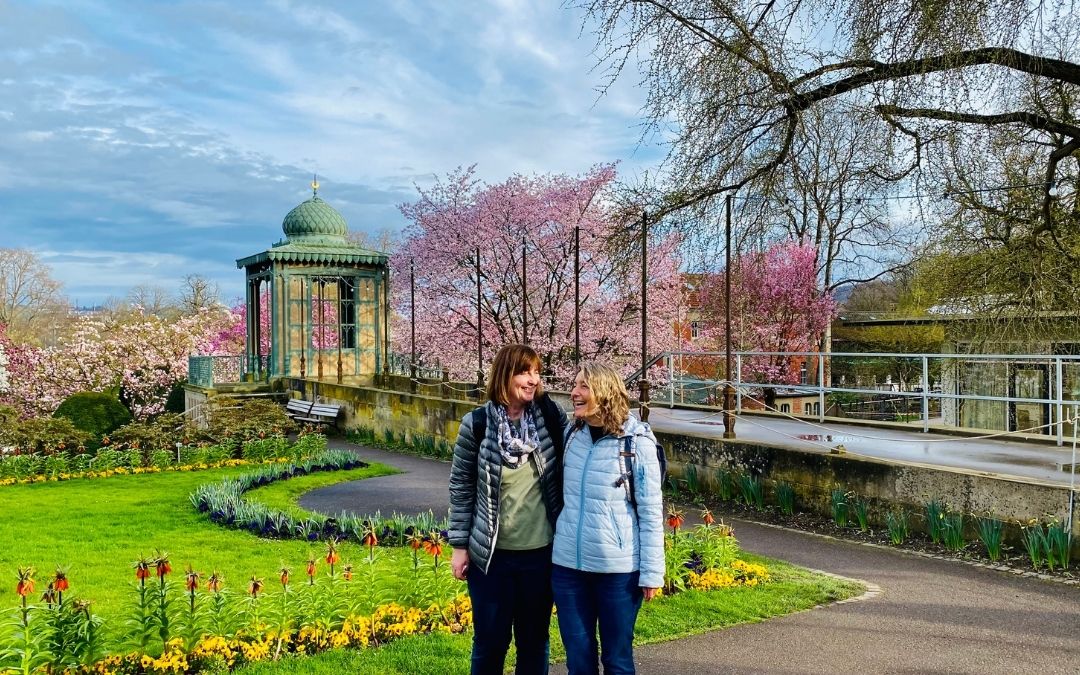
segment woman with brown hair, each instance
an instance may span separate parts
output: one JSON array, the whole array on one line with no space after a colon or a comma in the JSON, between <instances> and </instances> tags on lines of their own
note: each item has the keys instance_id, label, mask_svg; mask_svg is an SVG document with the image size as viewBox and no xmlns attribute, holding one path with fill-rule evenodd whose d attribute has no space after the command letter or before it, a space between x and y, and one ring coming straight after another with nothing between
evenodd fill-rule
<instances>
[{"instance_id":1,"label":"woman with brown hair","mask_svg":"<svg viewBox=\"0 0 1080 675\"><path fill-rule=\"evenodd\" d=\"M475 674L502 674L505 658L513 634L517 651L516 673L548 673L549 628L552 605L551 584L551 545L555 523L562 506L561 468L566 414L543 393L540 377L541 358L530 346L514 344L500 348L491 366L487 387L487 402L463 418L455 446L450 481L450 515L449 542L453 548L451 563L455 578L467 580L473 609L474 629L471 673Z\"/></svg>"},{"instance_id":2,"label":"woman with brown hair","mask_svg":"<svg viewBox=\"0 0 1080 675\"><path fill-rule=\"evenodd\" d=\"M578 371L571 394L574 424L568 439L563 466L564 506L557 523L553 552L552 582L560 632L567 652L567 665L571 675L598 673L598 654L607 675L634 672L632 647L634 627L642 601L652 599L663 585L665 564L660 468L655 437L647 425L629 415L629 396L621 377L611 366L585 362Z\"/></svg>"}]
</instances>

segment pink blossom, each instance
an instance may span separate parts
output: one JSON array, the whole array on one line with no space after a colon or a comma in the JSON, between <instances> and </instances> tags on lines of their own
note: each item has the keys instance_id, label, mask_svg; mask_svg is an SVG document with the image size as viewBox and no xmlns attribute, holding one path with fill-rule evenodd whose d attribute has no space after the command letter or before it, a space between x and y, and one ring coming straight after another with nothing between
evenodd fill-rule
<instances>
[{"instance_id":1,"label":"pink blossom","mask_svg":"<svg viewBox=\"0 0 1080 675\"><path fill-rule=\"evenodd\" d=\"M429 189L418 189L420 198L399 208L410 222L403 244L391 259L395 316L392 328L394 350L407 353L410 348L410 261L416 274L416 331L418 356L426 365L440 364L458 378L473 379L477 369L476 286L475 267L477 246L480 254L483 347L486 361L504 344L523 341L523 312L528 342L543 356L547 374L563 378L571 375L574 356L574 227L580 227L581 358L612 360L628 371L638 366L640 350L640 272L637 241L626 240L627 223L619 219L606 195L616 177L613 165L599 165L580 178L563 175L514 176L496 185L483 185L474 177L474 168L458 169ZM650 354L657 354L674 346L673 324L681 290L678 272L677 240L672 236L654 236L649 247ZM526 247L527 299L522 303L522 247ZM619 238L627 243L619 251L608 244Z\"/></svg>"}]
</instances>

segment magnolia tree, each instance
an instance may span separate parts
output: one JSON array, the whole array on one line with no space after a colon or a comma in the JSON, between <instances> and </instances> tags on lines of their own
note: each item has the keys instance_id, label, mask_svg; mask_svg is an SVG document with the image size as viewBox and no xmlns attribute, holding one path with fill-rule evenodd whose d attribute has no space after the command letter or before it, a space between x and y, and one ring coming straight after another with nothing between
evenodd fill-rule
<instances>
[{"instance_id":1,"label":"magnolia tree","mask_svg":"<svg viewBox=\"0 0 1080 675\"><path fill-rule=\"evenodd\" d=\"M191 315L169 320L137 311L125 316L123 321L93 316L76 319L72 331L54 347L40 349L29 345L13 343L0 336L0 342L8 355L8 390L1 398L27 416L50 414L69 395L82 391L101 391L120 387L136 417L145 417L162 411L169 391L175 384L187 377L188 355L216 353L219 338L234 328L238 316L223 307L204 309Z\"/></svg>"},{"instance_id":2,"label":"magnolia tree","mask_svg":"<svg viewBox=\"0 0 1080 675\"><path fill-rule=\"evenodd\" d=\"M602 165L579 177L562 175L514 176L494 186L479 183L472 168L455 171L429 189L418 189L420 198L399 208L410 222L403 243L392 258L394 304L399 320L394 322L393 339L401 352L410 347L410 268L415 274L416 344L419 358L425 365L441 364L457 377L473 377L477 367L477 254L479 258L480 307L483 351L486 363L501 345L526 340L542 355L546 373L558 377L570 376L574 360L574 229L580 228L580 358L609 360L628 372L636 367L640 350L640 243L632 233L640 228L618 217L612 204L604 198L616 175L613 165ZM648 248L649 289L649 354L655 354L672 347L680 287L676 239L656 236Z\"/></svg>"},{"instance_id":3,"label":"magnolia tree","mask_svg":"<svg viewBox=\"0 0 1080 675\"><path fill-rule=\"evenodd\" d=\"M732 346L739 351L774 352L800 352L815 351L836 312L836 300L818 289L815 247L807 243L789 241L772 245L766 251L742 256L732 266L731 312L732 318ZM799 382L799 367L805 359L777 355L743 358L742 379L775 384L794 384ZM704 335L718 350L725 346L724 275L706 276L702 289ZM772 390L767 389L766 396L772 400Z\"/></svg>"},{"instance_id":4,"label":"magnolia tree","mask_svg":"<svg viewBox=\"0 0 1080 675\"><path fill-rule=\"evenodd\" d=\"M240 302L230 309L231 317L222 330L210 340L210 353L231 355L246 354L247 320L247 307L245 302ZM261 294L260 301L259 324L260 348L259 353L265 356L270 354L272 324L270 294L269 289L264 289Z\"/></svg>"},{"instance_id":5,"label":"magnolia tree","mask_svg":"<svg viewBox=\"0 0 1080 675\"><path fill-rule=\"evenodd\" d=\"M7 370L8 358L4 346L4 340L0 338L0 395L5 394L9 388L9 384ZM6 332L6 327L0 323L0 336Z\"/></svg>"}]
</instances>

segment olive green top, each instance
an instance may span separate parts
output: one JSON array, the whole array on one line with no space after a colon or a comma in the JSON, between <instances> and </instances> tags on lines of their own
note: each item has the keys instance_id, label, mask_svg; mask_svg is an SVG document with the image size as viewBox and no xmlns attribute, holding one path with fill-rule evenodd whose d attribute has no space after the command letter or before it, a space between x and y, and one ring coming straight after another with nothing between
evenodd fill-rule
<instances>
[{"instance_id":1,"label":"olive green top","mask_svg":"<svg viewBox=\"0 0 1080 675\"><path fill-rule=\"evenodd\" d=\"M516 468L502 467L500 490L499 521L496 549L511 550L527 550L541 548L550 544L553 539L553 528L548 520L534 452L526 463Z\"/></svg>"}]
</instances>

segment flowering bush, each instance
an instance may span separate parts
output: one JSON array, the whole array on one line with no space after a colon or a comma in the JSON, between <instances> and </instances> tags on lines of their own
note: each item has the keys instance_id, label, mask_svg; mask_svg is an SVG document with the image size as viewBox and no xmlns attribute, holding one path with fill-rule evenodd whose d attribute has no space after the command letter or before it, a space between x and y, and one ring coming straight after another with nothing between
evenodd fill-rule
<instances>
[{"instance_id":1,"label":"flowering bush","mask_svg":"<svg viewBox=\"0 0 1080 675\"><path fill-rule=\"evenodd\" d=\"M175 383L187 377L188 356L192 354L213 354L220 343L219 336L243 319L219 306L175 319L167 319L137 311L123 317L88 316L76 318L69 334L62 337L55 347L42 348L14 343L0 331L0 347L7 356L6 376L9 384L6 392L0 392L0 402L9 403L24 416L51 414L63 400L75 392L86 391L99 392L119 388L125 401L138 419L152 416L163 411L168 393Z\"/></svg>"},{"instance_id":2,"label":"flowering bush","mask_svg":"<svg viewBox=\"0 0 1080 675\"><path fill-rule=\"evenodd\" d=\"M769 576L765 567L738 559L739 547L732 528L722 523L716 525L711 513L705 511L707 524L680 533L676 527L665 538L666 567L664 592L668 594L688 590L712 590L740 585L755 586L768 580ZM680 521L682 513L677 511Z\"/></svg>"}]
</instances>

